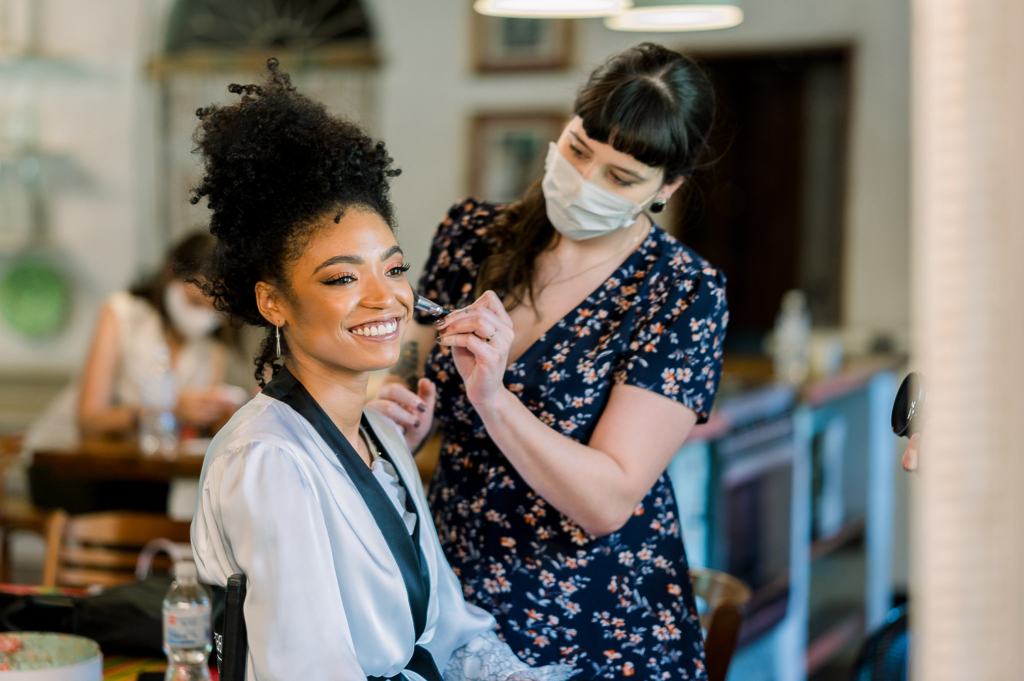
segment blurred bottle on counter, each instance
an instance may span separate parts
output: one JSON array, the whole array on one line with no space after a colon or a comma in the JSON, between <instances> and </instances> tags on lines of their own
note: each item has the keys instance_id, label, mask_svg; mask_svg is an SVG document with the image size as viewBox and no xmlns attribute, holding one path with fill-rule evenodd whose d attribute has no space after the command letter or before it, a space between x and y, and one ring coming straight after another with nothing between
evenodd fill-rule
<instances>
[{"instance_id":1,"label":"blurred bottle on counter","mask_svg":"<svg viewBox=\"0 0 1024 681\"><path fill-rule=\"evenodd\" d=\"M190 561L177 561L174 566L174 580L162 603L163 621L163 649L169 660L164 681L210 681L209 656L212 649L211 636L211 603L209 594L204 586L198 583L196 564Z\"/></svg>"},{"instance_id":2,"label":"blurred bottle on counter","mask_svg":"<svg viewBox=\"0 0 1024 681\"><path fill-rule=\"evenodd\" d=\"M177 401L177 381L171 364L169 351L165 348L157 348L148 374L140 387L141 413L139 424L139 446L145 456L159 455L169 457L175 454L178 443L178 426L174 411Z\"/></svg>"},{"instance_id":3,"label":"blurred bottle on counter","mask_svg":"<svg viewBox=\"0 0 1024 681\"><path fill-rule=\"evenodd\" d=\"M805 294L799 290L790 290L783 296L780 311L776 318L772 345L773 367L775 378L779 381L796 385L804 382L809 377L810 363L811 325L810 313L807 307Z\"/></svg>"}]
</instances>

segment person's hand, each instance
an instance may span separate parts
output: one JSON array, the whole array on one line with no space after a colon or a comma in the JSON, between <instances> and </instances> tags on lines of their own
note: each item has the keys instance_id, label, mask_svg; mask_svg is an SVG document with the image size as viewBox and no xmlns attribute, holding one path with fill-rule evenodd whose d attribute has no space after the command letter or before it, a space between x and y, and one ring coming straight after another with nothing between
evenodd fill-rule
<instances>
[{"instance_id":1,"label":"person's hand","mask_svg":"<svg viewBox=\"0 0 1024 681\"><path fill-rule=\"evenodd\" d=\"M383 385L374 399L368 402L367 406L373 408L392 419L403 430L409 450L415 453L431 430L436 394L436 387L429 379L420 378L417 385L417 394L398 383L387 383Z\"/></svg>"},{"instance_id":2,"label":"person's hand","mask_svg":"<svg viewBox=\"0 0 1024 681\"><path fill-rule=\"evenodd\" d=\"M238 402L222 390L220 386L212 386L207 388L192 388L182 389L179 393L175 414L180 421L197 426L208 427L225 420L238 409Z\"/></svg>"},{"instance_id":3,"label":"person's hand","mask_svg":"<svg viewBox=\"0 0 1024 681\"><path fill-rule=\"evenodd\" d=\"M456 368L463 379L469 401L480 411L493 405L504 389L503 379L514 334L512 322L498 296L491 291L487 291L470 306L450 313L437 326L439 334L438 343L452 348Z\"/></svg>"},{"instance_id":4,"label":"person's hand","mask_svg":"<svg viewBox=\"0 0 1024 681\"><path fill-rule=\"evenodd\" d=\"M903 467L906 471L915 471L918 467L921 442L921 434L914 434L911 438L901 460Z\"/></svg>"}]
</instances>

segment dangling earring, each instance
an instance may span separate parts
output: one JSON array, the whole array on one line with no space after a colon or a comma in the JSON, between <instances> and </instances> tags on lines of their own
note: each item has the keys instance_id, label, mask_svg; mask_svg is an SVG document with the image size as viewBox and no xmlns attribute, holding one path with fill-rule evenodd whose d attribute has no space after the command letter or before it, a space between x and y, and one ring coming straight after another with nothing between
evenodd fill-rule
<instances>
[{"instance_id":1,"label":"dangling earring","mask_svg":"<svg viewBox=\"0 0 1024 681\"><path fill-rule=\"evenodd\" d=\"M276 355L277 359L281 359L281 348L280 331L280 327L275 325L276 341Z\"/></svg>"},{"instance_id":2,"label":"dangling earring","mask_svg":"<svg viewBox=\"0 0 1024 681\"><path fill-rule=\"evenodd\" d=\"M667 201L661 200L651 203L650 209L652 213L659 213L663 211Z\"/></svg>"}]
</instances>

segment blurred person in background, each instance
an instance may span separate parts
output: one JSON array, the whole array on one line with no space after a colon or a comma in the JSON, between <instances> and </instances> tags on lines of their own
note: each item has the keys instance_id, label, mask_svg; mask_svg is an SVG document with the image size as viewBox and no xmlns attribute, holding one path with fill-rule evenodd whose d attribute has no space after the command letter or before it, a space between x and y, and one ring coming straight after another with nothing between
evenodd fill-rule
<instances>
[{"instance_id":1,"label":"blurred person in background","mask_svg":"<svg viewBox=\"0 0 1024 681\"><path fill-rule=\"evenodd\" d=\"M195 285L183 281L205 267L216 240L208 233L196 232L181 240L167 255L161 269L129 289L111 294L103 305L80 381L66 389L31 427L26 436L26 449L73 449L81 439L133 437L137 431L147 393L169 367L174 377L177 399L173 411L184 435L194 437L211 436L249 396L244 388L227 383L228 368L238 364L237 329L229 326ZM197 487L197 480L176 480L170 484L154 482L83 481L54 477L47 470L29 469L33 501L43 507L62 507L74 513L112 508L160 511L168 509L176 516L191 518Z\"/></svg>"},{"instance_id":2,"label":"blurred person in background","mask_svg":"<svg viewBox=\"0 0 1024 681\"><path fill-rule=\"evenodd\" d=\"M468 199L454 206L439 226L418 293L455 311L437 323L421 314L404 339L402 359L372 404L400 424L413 452L421 445L436 420L443 434L440 456L429 498L446 555L462 582L467 600L490 610L515 653L532 664L566 661L584 671L580 678L705 679L703 645L673 491L665 469L696 423L706 421L717 391L728 315L723 274L655 224L646 211L659 212L699 165L713 121L715 104L710 82L691 59L658 45L645 43L614 56L593 72L577 96L572 119L548 152L545 175L518 201L504 207Z\"/></svg>"},{"instance_id":3,"label":"blurred person in background","mask_svg":"<svg viewBox=\"0 0 1024 681\"><path fill-rule=\"evenodd\" d=\"M184 282L206 264L215 242L211 234L199 232L187 237L171 250L160 270L129 290L116 293L109 297L102 310L82 377L77 409L77 422L83 436L133 433L138 427L147 381L151 380L155 369L168 360L176 380L177 400L174 412L180 424L208 435L216 431L245 400L246 394L224 384L228 353L236 346L236 330L227 324L195 284Z\"/></svg>"}]
</instances>

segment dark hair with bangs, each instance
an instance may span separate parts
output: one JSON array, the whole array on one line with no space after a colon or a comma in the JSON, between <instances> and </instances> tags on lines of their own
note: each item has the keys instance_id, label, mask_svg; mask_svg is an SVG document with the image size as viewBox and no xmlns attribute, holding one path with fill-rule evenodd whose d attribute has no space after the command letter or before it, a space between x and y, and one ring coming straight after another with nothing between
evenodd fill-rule
<instances>
[{"instance_id":1,"label":"dark hair with bangs","mask_svg":"<svg viewBox=\"0 0 1024 681\"><path fill-rule=\"evenodd\" d=\"M574 107L574 114L580 117L588 137L632 156L646 165L664 170L666 183L693 172L704 149L714 116L714 99L711 83L693 61L681 54L651 43L644 43L610 59L594 71L578 95Z\"/></svg>"},{"instance_id":2,"label":"dark hair with bangs","mask_svg":"<svg viewBox=\"0 0 1024 681\"><path fill-rule=\"evenodd\" d=\"M629 155L648 166L663 169L665 184L681 176L688 177L698 166L706 148L715 113L714 95L710 81L692 59L654 43L643 43L612 57L593 71L575 99L573 111L578 116L588 137ZM558 234L548 219L539 179L526 192L522 199L509 205L496 219L491 234L495 248L481 268L476 291L494 290L505 297L507 309L512 309L528 299L533 306L535 264L538 256L556 243Z\"/></svg>"}]
</instances>

